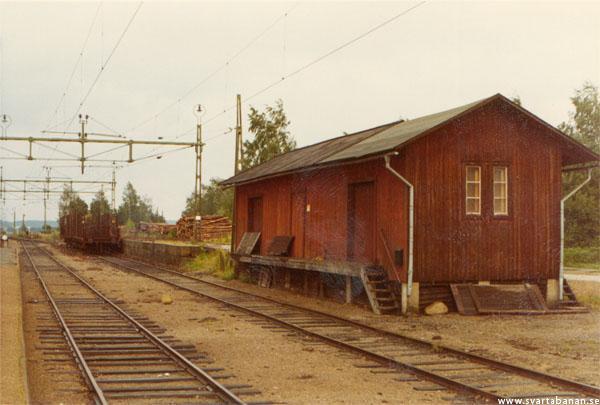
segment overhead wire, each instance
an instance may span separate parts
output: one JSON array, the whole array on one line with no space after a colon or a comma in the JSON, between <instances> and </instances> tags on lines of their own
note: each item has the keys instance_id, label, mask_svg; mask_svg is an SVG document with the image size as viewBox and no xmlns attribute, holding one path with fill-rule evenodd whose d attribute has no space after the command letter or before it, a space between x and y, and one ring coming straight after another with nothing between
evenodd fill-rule
<instances>
[{"instance_id":1,"label":"overhead wire","mask_svg":"<svg viewBox=\"0 0 600 405\"><path fill-rule=\"evenodd\" d=\"M291 7L257 35L249 41L222 64L210 73L176 100L170 103L157 113L143 120L138 124L125 132L130 133L142 127L175 106L194 92L224 69L253 45L282 20L286 18L288 14L296 8L299 2L295 2Z\"/></svg>"},{"instance_id":2,"label":"overhead wire","mask_svg":"<svg viewBox=\"0 0 600 405\"><path fill-rule=\"evenodd\" d=\"M89 119L95 122L105 129L109 130L111 132L116 135L118 135L122 137L125 137L122 132L116 130L100 121L96 118L92 116L89 116Z\"/></svg>"},{"instance_id":3,"label":"overhead wire","mask_svg":"<svg viewBox=\"0 0 600 405\"><path fill-rule=\"evenodd\" d=\"M79 113L81 109L94 89L99 80L109 63L128 31L136 17L144 2L142 1L138 3L138 4L118 39L112 49L106 60L102 63L100 68L95 78L80 102L74 114L70 119L68 124L66 128L68 130ZM55 151L59 148L58 143L54 149ZM98 9L94 20L94 22L97 16L99 8ZM45 164L47 164L49 160L46 160ZM54 152L49 156L52 157Z\"/></svg>"},{"instance_id":4,"label":"overhead wire","mask_svg":"<svg viewBox=\"0 0 600 405\"><path fill-rule=\"evenodd\" d=\"M96 85L112 58L131 26L143 4L143 1L141 1L136 8L130 18L124 29L113 47L106 60L102 64L96 76L89 87L87 91L80 102L75 112L72 117L70 122L67 126L67 130L69 128L81 110L81 109L94 89Z\"/></svg>"},{"instance_id":5,"label":"overhead wire","mask_svg":"<svg viewBox=\"0 0 600 405\"><path fill-rule=\"evenodd\" d=\"M282 83L282 82L295 76L318 63L377 31L405 15L427 3L427 1L422 1L398 13L354 37L332 49L320 56L299 67L290 73L272 82L244 99L244 104L248 103L255 98ZM211 122L235 108L234 104L204 121L203 124L207 124ZM178 139L194 131L193 128L173 138ZM207 141L224 135L226 134L220 134L206 140Z\"/></svg>"},{"instance_id":6,"label":"overhead wire","mask_svg":"<svg viewBox=\"0 0 600 405\"><path fill-rule=\"evenodd\" d=\"M51 118L50 118L45 130L49 129L50 125L56 116L70 88L73 79L81 61L82 61L84 53L91 35L93 27L94 27L102 5L102 1L100 1L94 15L81 49L78 55L78 57L67 81L67 83Z\"/></svg>"}]
</instances>

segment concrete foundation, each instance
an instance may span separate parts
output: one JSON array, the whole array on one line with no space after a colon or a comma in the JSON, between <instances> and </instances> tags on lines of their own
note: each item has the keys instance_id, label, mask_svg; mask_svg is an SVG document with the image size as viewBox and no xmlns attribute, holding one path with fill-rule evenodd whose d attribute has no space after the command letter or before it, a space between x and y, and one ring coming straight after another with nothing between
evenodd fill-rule
<instances>
[{"instance_id":1,"label":"concrete foundation","mask_svg":"<svg viewBox=\"0 0 600 405\"><path fill-rule=\"evenodd\" d=\"M412 313L418 313L419 311L419 300L420 302L419 293L419 283L417 282L413 282L412 286L412 290L411 294L408 298L408 311Z\"/></svg>"},{"instance_id":2,"label":"concrete foundation","mask_svg":"<svg viewBox=\"0 0 600 405\"><path fill-rule=\"evenodd\" d=\"M123 240L123 251L125 255L136 258L161 264L174 265L180 265L183 261L188 260L196 256L201 252L202 248L198 245L184 244L179 244L157 243L150 241Z\"/></svg>"},{"instance_id":3,"label":"concrete foundation","mask_svg":"<svg viewBox=\"0 0 600 405\"><path fill-rule=\"evenodd\" d=\"M546 301L546 305L550 308L556 307L558 305L560 298L560 284L558 279L547 279Z\"/></svg>"},{"instance_id":4,"label":"concrete foundation","mask_svg":"<svg viewBox=\"0 0 600 405\"><path fill-rule=\"evenodd\" d=\"M411 295L408 297L408 289L406 283L402 283L401 288L401 305L402 313L419 313L419 282L413 282L412 287Z\"/></svg>"}]
</instances>

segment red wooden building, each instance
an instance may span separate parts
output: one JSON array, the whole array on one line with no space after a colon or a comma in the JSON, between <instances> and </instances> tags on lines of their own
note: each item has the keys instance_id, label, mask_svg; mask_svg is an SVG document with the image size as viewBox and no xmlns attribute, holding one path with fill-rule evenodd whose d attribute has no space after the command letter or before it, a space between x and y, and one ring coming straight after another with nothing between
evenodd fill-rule
<instances>
[{"instance_id":1,"label":"red wooden building","mask_svg":"<svg viewBox=\"0 0 600 405\"><path fill-rule=\"evenodd\" d=\"M385 269L388 279L400 284L403 310L418 307L427 287L459 282L532 282L540 285L550 304L560 297L562 171L598 163L599 156L524 109L499 95L446 111L410 120L395 122L294 150L224 181L224 185L235 186L234 246L238 244L244 232L261 231L258 250L246 262L329 272L310 263L347 263L349 270L331 272L356 277L355 264L369 264ZM266 250L271 240L280 235L294 236L288 258L270 262Z\"/></svg>"}]
</instances>

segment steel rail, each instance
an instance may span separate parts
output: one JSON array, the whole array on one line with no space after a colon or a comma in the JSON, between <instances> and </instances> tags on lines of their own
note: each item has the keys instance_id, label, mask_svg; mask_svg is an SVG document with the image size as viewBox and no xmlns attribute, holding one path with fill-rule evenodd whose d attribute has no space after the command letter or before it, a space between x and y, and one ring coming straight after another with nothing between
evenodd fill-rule
<instances>
[{"instance_id":1,"label":"steel rail","mask_svg":"<svg viewBox=\"0 0 600 405\"><path fill-rule=\"evenodd\" d=\"M585 394L600 398L600 388L563 378L484 357L452 348L431 343L423 339L416 338L381 329L356 321L319 311L283 302L205 280L158 266L134 260L126 259L132 262L147 266L188 279L222 289L227 290L273 303L288 308L309 313L327 318L384 336L409 342L439 353L444 353L467 359L494 369L515 374L544 383L550 383ZM369 351L305 329L273 317L228 301L144 272L135 268L111 261L104 257L99 257L102 261L130 270L192 293L204 296L210 299L245 312L253 314L319 339L327 341L336 346L364 355L388 366L393 364L400 368L407 369L430 380L452 389L469 392L493 400L497 400L504 397L495 395L483 390L463 384L428 371Z\"/></svg>"},{"instance_id":2,"label":"steel rail","mask_svg":"<svg viewBox=\"0 0 600 405\"><path fill-rule=\"evenodd\" d=\"M103 392L99 386L76 342L53 297L40 273L38 268L25 244L22 242L23 251L25 252L48 299L52 307L54 313L62 328L68 343L72 351L81 370L87 385L94 393L96 402L103 405L108 405L108 402L105 397Z\"/></svg>"},{"instance_id":3,"label":"steel rail","mask_svg":"<svg viewBox=\"0 0 600 405\"><path fill-rule=\"evenodd\" d=\"M101 299L112 308L121 316L137 328L144 336L150 340L169 357L174 360L198 379L209 385L215 394L228 403L235 404L246 404L238 396L216 380L206 372L197 366L184 356L143 325L96 289L86 280L77 274L70 268L61 262L45 249L38 246L35 247L42 252L55 263ZM33 263L31 257L28 252L29 259ZM39 276L41 282L41 276Z\"/></svg>"}]
</instances>

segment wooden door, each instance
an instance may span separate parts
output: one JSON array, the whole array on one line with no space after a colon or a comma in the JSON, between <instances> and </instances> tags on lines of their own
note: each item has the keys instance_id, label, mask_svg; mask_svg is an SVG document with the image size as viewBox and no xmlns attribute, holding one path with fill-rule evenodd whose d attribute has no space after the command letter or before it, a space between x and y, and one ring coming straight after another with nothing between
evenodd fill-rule
<instances>
[{"instance_id":1,"label":"wooden door","mask_svg":"<svg viewBox=\"0 0 600 405\"><path fill-rule=\"evenodd\" d=\"M304 248L305 244L305 234L306 212L306 194L305 190L300 192L296 192L292 194L291 207L291 234L294 238L292 249L292 257L304 257L305 252Z\"/></svg>"},{"instance_id":2,"label":"wooden door","mask_svg":"<svg viewBox=\"0 0 600 405\"><path fill-rule=\"evenodd\" d=\"M263 206L262 201L262 197L256 197L248 199L248 219L247 232L262 232Z\"/></svg>"},{"instance_id":3,"label":"wooden door","mask_svg":"<svg viewBox=\"0 0 600 405\"><path fill-rule=\"evenodd\" d=\"M375 188L373 182L349 184L348 197L348 241L347 252L348 260L353 261L367 263L373 263L375 258Z\"/></svg>"}]
</instances>

